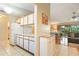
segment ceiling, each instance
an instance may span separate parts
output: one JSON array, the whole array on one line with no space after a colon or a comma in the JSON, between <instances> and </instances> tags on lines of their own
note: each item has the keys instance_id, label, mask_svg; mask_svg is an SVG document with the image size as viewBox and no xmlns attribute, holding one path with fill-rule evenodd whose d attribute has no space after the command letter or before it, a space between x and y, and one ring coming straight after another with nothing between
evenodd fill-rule
<instances>
[{"instance_id":1,"label":"ceiling","mask_svg":"<svg viewBox=\"0 0 79 59\"><path fill-rule=\"evenodd\" d=\"M51 6L51 23L55 23L53 22L59 23L68 21L72 18L73 14L71 14L75 11L77 14L75 15L79 16L79 4L77 3L52 3Z\"/></svg>"},{"instance_id":2,"label":"ceiling","mask_svg":"<svg viewBox=\"0 0 79 59\"><path fill-rule=\"evenodd\" d=\"M9 15L18 16L22 16L27 15L34 12L34 4L28 3L0 3L0 12L4 12L5 14L4 9L6 7L7 7L11 9L12 11L13 12Z\"/></svg>"}]
</instances>

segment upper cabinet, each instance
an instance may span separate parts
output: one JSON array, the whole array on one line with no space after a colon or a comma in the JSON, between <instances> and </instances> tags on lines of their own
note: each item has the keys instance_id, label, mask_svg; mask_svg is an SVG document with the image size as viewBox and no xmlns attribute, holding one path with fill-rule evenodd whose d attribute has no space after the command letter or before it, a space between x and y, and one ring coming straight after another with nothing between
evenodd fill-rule
<instances>
[{"instance_id":1,"label":"upper cabinet","mask_svg":"<svg viewBox=\"0 0 79 59\"><path fill-rule=\"evenodd\" d=\"M23 25L24 21L24 18L20 18L20 22L21 20L20 24Z\"/></svg>"},{"instance_id":2,"label":"upper cabinet","mask_svg":"<svg viewBox=\"0 0 79 59\"><path fill-rule=\"evenodd\" d=\"M27 20L28 22L28 19L26 15L23 20L24 22L24 24L28 24Z\"/></svg>"},{"instance_id":3,"label":"upper cabinet","mask_svg":"<svg viewBox=\"0 0 79 59\"><path fill-rule=\"evenodd\" d=\"M34 14L29 14L29 15L19 18L18 19L16 22L21 25L25 25L34 24Z\"/></svg>"},{"instance_id":4,"label":"upper cabinet","mask_svg":"<svg viewBox=\"0 0 79 59\"><path fill-rule=\"evenodd\" d=\"M28 14L28 24L33 24L34 22L34 14L30 14L29 16Z\"/></svg>"}]
</instances>

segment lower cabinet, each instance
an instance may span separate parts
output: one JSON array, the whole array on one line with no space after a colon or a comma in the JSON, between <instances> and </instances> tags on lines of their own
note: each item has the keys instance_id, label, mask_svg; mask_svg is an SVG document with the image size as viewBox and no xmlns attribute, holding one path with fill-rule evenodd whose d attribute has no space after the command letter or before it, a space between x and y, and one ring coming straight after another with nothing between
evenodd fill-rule
<instances>
[{"instance_id":1,"label":"lower cabinet","mask_svg":"<svg viewBox=\"0 0 79 59\"><path fill-rule=\"evenodd\" d=\"M28 40L24 39L24 49L28 50L29 47Z\"/></svg>"},{"instance_id":2,"label":"lower cabinet","mask_svg":"<svg viewBox=\"0 0 79 59\"><path fill-rule=\"evenodd\" d=\"M48 46L47 48L48 44L48 39L43 37L40 37L40 56L47 56L47 52Z\"/></svg>"},{"instance_id":3,"label":"lower cabinet","mask_svg":"<svg viewBox=\"0 0 79 59\"><path fill-rule=\"evenodd\" d=\"M24 37L19 37L18 35L16 42L17 40L16 44L26 50L32 53L36 52L35 51L35 45L34 38Z\"/></svg>"},{"instance_id":4,"label":"lower cabinet","mask_svg":"<svg viewBox=\"0 0 79 59\"><path fill-rule=\"evenodd\" d=\"M29 51L33 53L35 52L35 43L33 41L29 41Z\"/></svg>"},{"instance_id":5,"label":"lower cabinet","mask_svg":"<svg viewBox=\"0 0 79 59\"><path fill-rule=\"evenodd\" d=\"M17 38L16 42L17 40L16 44L19 45L20 45L20 41L18 36Z\"/></svg>"},{"instance_id":6,"label":"lower cabinet","mask_svg":"<svg viewBox=\"0 0 79 59\"><path fill-rule=\"evenodd\" d=\"M23 42L24 44L23 39L23 38L18 39L20 40L20 47L24 48L23 47Z\"/></svg>"}]
</instances>

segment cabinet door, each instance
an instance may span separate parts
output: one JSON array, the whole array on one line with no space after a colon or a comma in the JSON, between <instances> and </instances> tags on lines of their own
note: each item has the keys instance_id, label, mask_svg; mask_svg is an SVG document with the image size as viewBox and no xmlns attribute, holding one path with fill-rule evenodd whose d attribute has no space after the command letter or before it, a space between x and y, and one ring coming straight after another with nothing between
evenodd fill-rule
<instances>
[{"instance_id":1,"label":"cabinet door","mask_svg":"<svg viewBox=\"0 0 79 59\"><path fill-rule=\"evenodd\" d=\"M23 38L20 38L20 47L23 47Z\"/></svg>"},{"instance_id":2,"label":"cabinet door","mask_svg":"<svg viewBox=\"0 0 79 59\"><path fill-rule=\"evenodd\" d=\"M19 19L21 20L20 23L21 24L23 25L24 21L23 23L24 19L24 18Z\"/></svg>"},{"instance_id":3,"label":"cabinet door","mask_svg":"<svg viewBox=\"0 0 79 59\"><path fill-rule=\"evenodd\" d=\"M43 56L47 56L47 51L48 39L43 37L41 37L40 40L40 55Z\"/></svg>"},{"instance_id":4,"label":"cabinet door","mask_svg":"<svg viewBox=\"0 0 79 59\"><path fill-rule=\"evenodd\" d=\"M16 44L19 45L20 45L20 41L18 36L17 38L16 42L17 40Z\"/></svg>"},{"instance_id":5,"label":"cabinet door","mask_svg":"<svg viewBox=\"0 0 79 59\"><path fill-rule=\"evenodd\" d=\"M28 50L28 40L24 39L24 49Z\"/></svg>"},{"instance_id":6,"label":"cabinet door","mask_svg":"<svg viewBox=\"0 0 79 59\"><path fill-rule=\"evenodd\" d=\"M26 15L24 18L24 24L27 24L27 20L28 20Z\"/></svg>"},{"instance_id":7,"label":"cabinet door","mask_svg":"<svg viewBox=\"0 0 79 59\"><path fill-rule=\"evenodd\" d=\"M34 14L30 14L29 16L28 14L28 24L33 24L34 22Z\"/></svg>"},{"instance_id":8,"label":"cabinet door","mask_svg":"<svg viewBox=\"0 0 79 59\"><path fill-rule=\"evenodd\" d=\"M35 45L33 41L29 41L29 51L32 53L36 52L35 51Z\"/></svg>"},{"instance_id":9,"label":"cabinet door","mask_svg":"<svg viewBox=\"0 0 79 59\"><path fill-rule=\"evenodd\" d=\"M34 41L34 37L30 37L29 39Z\"/></svg>"}]
</instances>

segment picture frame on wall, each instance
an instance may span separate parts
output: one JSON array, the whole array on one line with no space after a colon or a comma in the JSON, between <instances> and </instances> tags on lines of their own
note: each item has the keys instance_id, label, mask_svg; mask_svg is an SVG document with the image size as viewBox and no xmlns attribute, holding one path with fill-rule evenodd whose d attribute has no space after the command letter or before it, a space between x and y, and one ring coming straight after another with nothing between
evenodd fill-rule
<instances>
[{"instance_id":1,"label":"picture frame on wall","mask_svg":"<svg viewBox=\"0 0 79 59\"><path fill-rule=\"evenodd\" d=\"M47 25L48 25L48 16L44 13L42 13L42 24Z\"/></svg>"}]
</instances>

